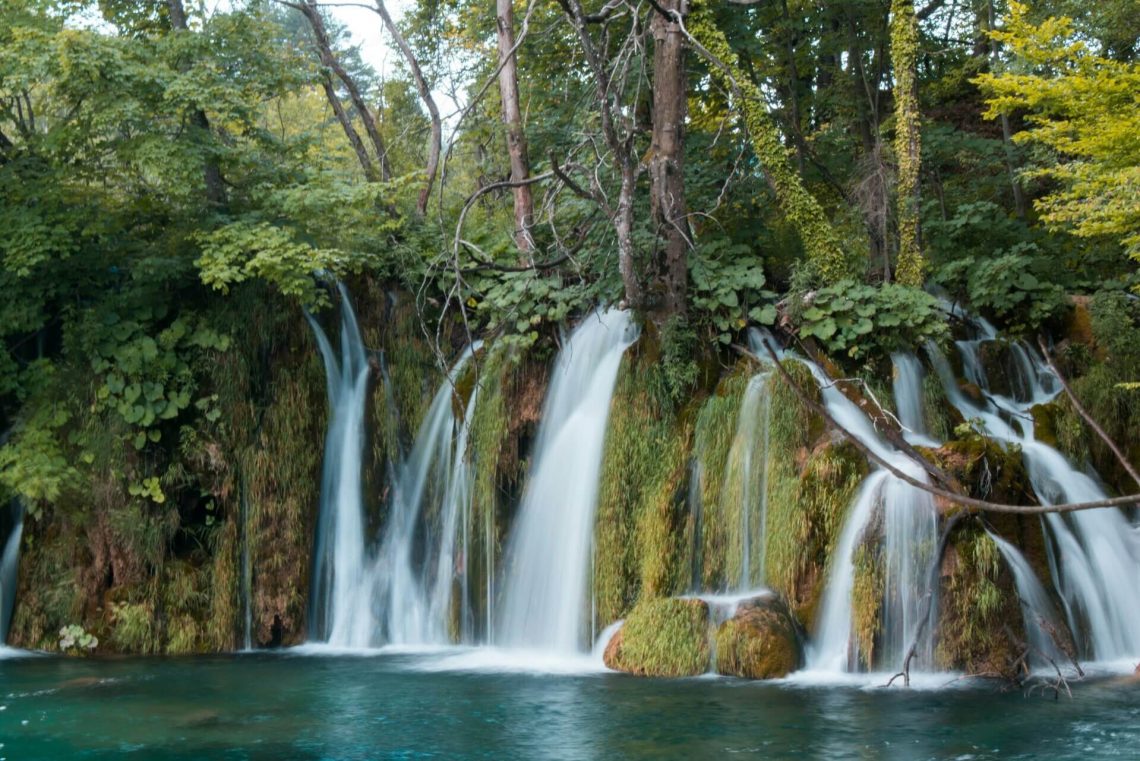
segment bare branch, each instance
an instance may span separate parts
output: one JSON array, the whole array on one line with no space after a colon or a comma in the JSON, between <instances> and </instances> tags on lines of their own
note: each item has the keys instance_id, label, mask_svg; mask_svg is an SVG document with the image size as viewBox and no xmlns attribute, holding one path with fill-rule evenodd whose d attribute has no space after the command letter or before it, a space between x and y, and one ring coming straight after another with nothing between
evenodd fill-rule
<instances>
[{"instance_id":1,"label":"bare branch","mask_svg":"<svg viewBox=\"0 0 1140 761\"><path fill-rule=\"evenodd\" d=\"M810 397L793 379L770 346L764 345L782 378L804 404L821 417L830 428L838 432L872 462L907 484L957 505L977 511L1030 515L1073 512L1106 507L1133 507L1140 503L1140 493L1088 502L1022 506L991 502L970 497L924 483L901 470L877 454L850 432L838 423L825 407ZM740 346L734 346L735 351L759 361L755 354Z\"/></svg>"},{"instance_id":2,"label":"bare branch","mask_svg":"<svg viewBox=\"0 0 1140 761\"><path fill-rule=\"evenodd\" d=\"M1090 414L1077 397L1053 360L1043 338L1038 335L1038 345L1049 368L1056 376L1060 382L1068 398L1079 415L1109 448L1135 483L1140 487L1140 475L1115 442Z\"/></svg>"}]
</instances>

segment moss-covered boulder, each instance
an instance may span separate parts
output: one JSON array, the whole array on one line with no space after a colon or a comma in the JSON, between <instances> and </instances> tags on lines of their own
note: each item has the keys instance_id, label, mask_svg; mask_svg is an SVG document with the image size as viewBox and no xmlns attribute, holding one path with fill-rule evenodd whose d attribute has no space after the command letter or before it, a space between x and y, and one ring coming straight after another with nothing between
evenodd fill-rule
<instances>
[{"instance_id":1,"label":"moss-covered boulder","mask_svg":"<svg viewBox=\"0 0 1140 761\"><path fill-rule=\"evenodd\" d=\"M755 679L782 678L803 665L803 648L797 627L785 602L775 594L757 597L740 604L735 614L720 626L716 634L716 671L723 675Z\"/></svg>"},{"instance_id":2,"label":"moss-covered boulder","mask_svg":"<svg viewBox=\"0 0 1140 761\"><path fill-rule=\"evenodd\" d=\"M607 645L603 657L606 666L612 669L642 676L672 677L695 676L708 672L711 651L709 607L705 602L697 599L661 598L640 601L631 611L622 626Z\"/></svg>"}]
</instances>

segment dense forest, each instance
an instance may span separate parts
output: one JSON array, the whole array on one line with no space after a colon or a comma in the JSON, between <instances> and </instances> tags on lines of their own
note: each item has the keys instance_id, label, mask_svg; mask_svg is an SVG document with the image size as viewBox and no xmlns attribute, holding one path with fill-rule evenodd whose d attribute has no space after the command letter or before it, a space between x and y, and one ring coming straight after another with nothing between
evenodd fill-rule
<instances>
[{"instance_id":1,"label":"dense forest","mask_svg":"<svg viewBox=\"0 0 1140 761\"><path fill-rule=\"evenodd\" d=\"M190 653L328 639L315 590L321 581L322 442L336 418L335 376L348 372L352 294L369 385L360 480L369 537L392 522L393 463L408 461L437 413L464 421L461 458L473 463L463 523L462 585L444 626L451 641L494 640L490 591L527 483L553 363L571 328L606 308L626 310L640 336L620 362L601 458L590 577L590 636L620 618L628 623L606 661L635 673L701 673L710 644L678 645L702 627L682 592L768 585L783 601L716 633L717 668L746 676L783 675L804 655L752 653L742 630L771 615L795 638L822 625L825 569L840 543L842 519L869 468L895 462L834 431L846 427L804 365L775 357L786 347L822 366L890 443L924 463L937 500L936 554L938 633L928 665L1011 674L1030 632L1010 630L1018 595L995 542L1013 542L1043 580L1056 562L1037 516L1006 508L1096 500L1041 492L1012 445L957 408L1018 395L1014 366L1030 350L1067 386L1031 410L1037 436L1095 478L1106 495L1132 495L1140 445L1140 6L1131 0L826 0L570 0L418 1L400 9L366 2L391 48L392 71L374 71L327 3L299 0L194 3L177 0L1 0L0 10L0 505L0 540L23 525L8 643L51 650ZM853 551L851 638L865 665L900 664L911 641L892 641L888 556L869 528ZM939 387L936 362L920 387L930 442L909 438L901 401L890 396L902 356L962 340L974 319L997 330L975 369L955 359ZM765 366L764 535L739 516L753 473L740 471L739 432L757 366ZM1071 656L1099 653L1076 590L1059 585L1049 596L1069 613L1068 631L1052 639ZM339 330L343 368L317 342ZM429 509L417 540L447 524ZM472 362L447 372L470 345Z\"/></svg>"}]
</instances>

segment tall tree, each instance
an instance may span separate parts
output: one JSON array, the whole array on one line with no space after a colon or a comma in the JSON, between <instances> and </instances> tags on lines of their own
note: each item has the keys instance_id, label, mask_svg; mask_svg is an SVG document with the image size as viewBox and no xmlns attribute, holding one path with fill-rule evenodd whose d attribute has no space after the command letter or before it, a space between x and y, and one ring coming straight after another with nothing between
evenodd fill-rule
<instances>
[{"instance_id":1,"label":"tall tree","mask_svg":"<svg viewBox=\"0 0 1140 761\"><path fill-rule=\"evenodd\" d=\"M203 169L207 200L213 208L223 208L227 202L225 183L217 160L211 155L207 154ZM187 16L181 0L168 0L169 18L172 30L176 33L188 33ZM210 123L204 110L200 107L193 110L190 116L191 122L200 140L208 145L212 140Z\"/></svg>"},{"instance_id":2,"label":"tall tree","mask_svg":"<svg viewBox=\"0 0 1140 761\"><path fill-rule=\"evenodd\" d=\"M379 180L388 181L391 177L391 168L385 144L377 126L375 117L364 98L357 82L340 63L332 47L325 23L315 0L305 0L299 3L285 2L288 6L300 11L310 25L320 61L343 84L372 144L380 165ZM376 179L372 163L336 92L336 86L327 72L322 86L338 120L355 151L367 178Z\"/></svg>"},{"instance_id":3,"label":"tall tree","mask_svg":"<svg viewBox=\"0 0 1140 761\"><path fill-rule=\"evenodd\" d=\"M394 22L382 0L376 0L374 10L381 18L387 30L392 36L401 52L411 72L420 96L428 110L431 121L431 128L428 157L426 164L426 180L417 200L417 211L421 216L425 215L428 203L438 172L442 140L442 123L438 108L419 62L410 46Z\"/></svg>"},{"instance_id":4,"label":"tall tree","mask_svg":"<svg viewBox=\"0 0 1140 761\"><path fill-rule=\"evenodd\" d=\"M921 286L924 279L925 262L921 249L919 218L921 149L920 144L920 117L917 90L918 29L912 0L893 0L891 15L891 53L895 82L894 92L895 110L895 150L897 165L897 214L899 233L899 246L896 269L896 280L904 285Z\"/></svg>"},{"instance_id":5,"label":"tall tree","mask_svg":"<svg viewBox=\"0 0 1140 761\"><path fill-rule=\"evenodd\" d=\"M530 229L533 224L533 199L530 186L522 183L529 178L530 169L527 146L520 105L513 7L513 0L496 0L496 17L499 69L499 82L502 116L507 132L507 145L511 170L510 180L515 184L512 190L513 194L515 227L514 237L519 250L527 254L533 249L534 244Z\"/></svg>"},{"instance_id":6,"label":"tall tree","mask_svg":"<svg viewBox=\"0 0 1140 761\"><path fill-rule=\"evenodd\" d=\"M663 9L678 16L655 13L650 27L654 41L653 72L653 125L649 172L651 183L651 212L660 235L664 240L663 260L657 264L663 284L660 308L663 317L686 312L687 254L690 242L684 180L684 131L687 106L687 92L685 66L685 41L678 20L685 11L685 0L664 0Z\"/></svg>"}]
</instances>

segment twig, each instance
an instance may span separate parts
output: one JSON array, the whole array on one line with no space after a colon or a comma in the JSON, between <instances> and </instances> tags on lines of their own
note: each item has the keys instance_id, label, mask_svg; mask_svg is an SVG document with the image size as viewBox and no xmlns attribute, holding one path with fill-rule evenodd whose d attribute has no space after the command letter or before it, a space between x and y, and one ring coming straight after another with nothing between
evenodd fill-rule
<instances>
[{"instance_id":1,"label":"twig","mask_svg":"<svg viewBox=\"0 0 1140 761\"><path fill-rule=\"evenodd\" d=\"M1077 413L1102 440L1107 445L1135 483L1140 487L1140 475L1129 461L1115 442L1090 414L1077 397L1053 360L1043 338L1039 334L1037 341L1039 347L1048 366L1058 379L1062 387Z\"/></svg>"}]
</instances>

